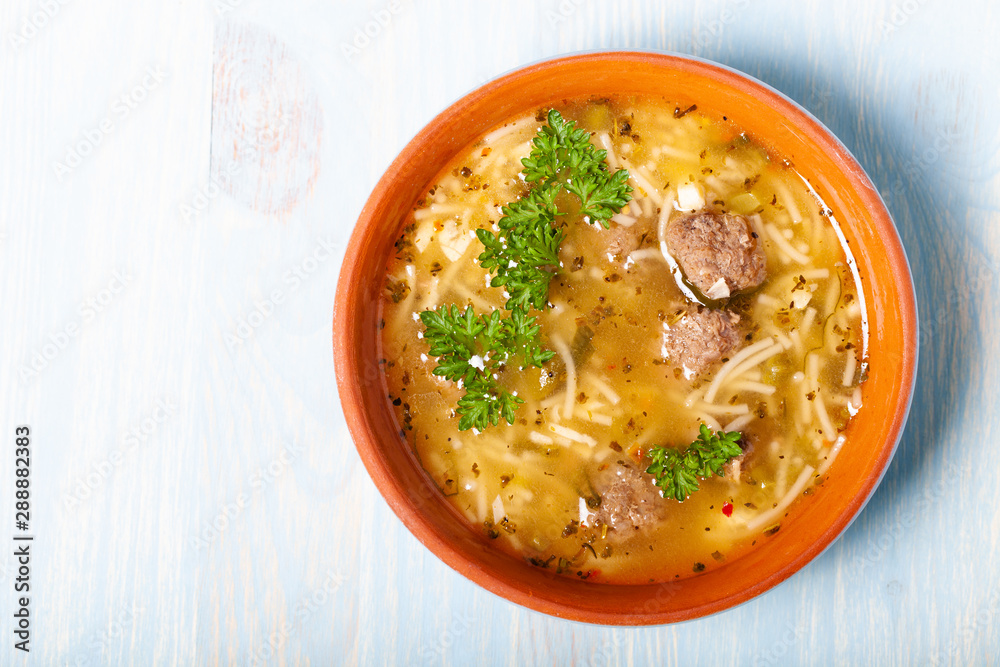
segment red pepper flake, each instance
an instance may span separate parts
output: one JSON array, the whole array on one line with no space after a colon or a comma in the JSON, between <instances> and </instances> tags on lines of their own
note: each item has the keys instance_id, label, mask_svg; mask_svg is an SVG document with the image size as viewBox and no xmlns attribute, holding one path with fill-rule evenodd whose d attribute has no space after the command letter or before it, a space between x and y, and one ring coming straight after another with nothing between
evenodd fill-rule
<instances>
[{"instance_id":1,"label":"red pepper flake","mask_svg":"<svg viewBox=\"0 0 1000 667\"><path fill-rule=\"evenodd\" d=\"M733 504L729 502L725 502L722 507L723 514L727 517L731 517L733 510Z\"/></svg>"},{"instance_id":2,"label":"red pepper flake","mask_svg":"<svg viewBox=\"0 0 1000 667\"><path fill-rule=\"evenodd\" d=\"M615 364L611 364L608 366L608 370L613 370L617 367L616 366Z\"/></svg>"}]
</instances>

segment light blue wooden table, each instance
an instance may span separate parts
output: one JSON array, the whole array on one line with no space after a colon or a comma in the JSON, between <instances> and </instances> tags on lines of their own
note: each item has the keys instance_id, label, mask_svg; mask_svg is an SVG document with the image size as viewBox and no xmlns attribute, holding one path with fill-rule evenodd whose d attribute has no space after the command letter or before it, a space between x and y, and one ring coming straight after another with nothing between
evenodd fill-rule
<instances>
[{"instance_id":1,"label":"light blue wooden table","mask_svg":"<svg viewBox=\"0 0 1000 667\"><path fill-rule=\"evenodd\" d=\"M19 0L0 3L0 447L0 629L0 664L576 664L605 665L660 664L996 664L1000 653L1000 354L997 292L1000 282L1000 22L996 3L934 0L832 3L764 1L601 3L591 0L473 3L216 0L166 2ZM330 344L331 306L344 243L371 188L396 153L437 111L481 82L525 63L566 52L607 48L664 49L711 58L757 77L804 105L846 142L884 194L914 267L922 330L919 382L908 427L886 479L858 520L833 547L780 588L727 613L677 626L616 630L566 622L518 608L477 588L432 557L398 522L367 477L346 432L336 395ZM13 433L22 422L33 427L31 656L13 650Z\"/></svg>"}]
</instances>

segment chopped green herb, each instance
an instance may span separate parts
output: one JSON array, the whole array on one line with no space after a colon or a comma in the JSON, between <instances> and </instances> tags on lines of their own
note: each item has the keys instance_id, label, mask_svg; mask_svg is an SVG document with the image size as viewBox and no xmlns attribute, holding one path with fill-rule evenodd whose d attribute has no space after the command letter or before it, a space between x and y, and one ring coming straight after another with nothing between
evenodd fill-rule
<instances>
[{"instance_id":1,"label":"chopped green herb","mask_svg":"<svg viewBox=\"0 0 1000 667\"><path fill-rule=\"evenodd\" d=\"M719 431L713 435L706 425L702 423L698 438L682 452L676 449L658 446L648 450L651 463L646 472L654 476L656 484L665 498L671 497L682 502L691 494L699 489L699 479L722 474L722 469L725 464L742 453L739 443L741 433Z\"/></svg>"}]
</instances>

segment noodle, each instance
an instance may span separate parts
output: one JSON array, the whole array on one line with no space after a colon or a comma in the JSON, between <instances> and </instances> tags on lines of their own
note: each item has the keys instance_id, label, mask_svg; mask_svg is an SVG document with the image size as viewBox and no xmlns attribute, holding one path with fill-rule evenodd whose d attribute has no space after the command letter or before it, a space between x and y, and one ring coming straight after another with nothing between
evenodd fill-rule
<instances>
[{"instance_id":1,"label":"noodle","mask_svg":"<svg viewBox=\"0 0 1000 667\"><path fill-rule=\"evenodd\" d=\"M567 377L567 389L565 393L563 412L566 415L571 415L573 410L573 404L575 400L577 381L575 363L569 349L560 337L554 336L550 339L553 345L565 364Z\"/></svg>"},{"instance_id":2,"label":"noodle","mask_svg":"<svg viewBox=\"0 0 1000 667\"><path fill-rule=\"evenodd\" d=\"M741 362L762 349L770 349L774 342L773 338L767 338L745 348L735 355L718 371L705 396L706 402L712 402L722 383L735 367L737 367Z\"/></svg>"},{"instance_id":3,"label":"noodle","mask_svg":"<svg viewBox=\"0 0 1000 667\"><path fill-rule=\"evenodd\" d=\"M752 532L778 520L794 499L804 491L810 477L816 469L811 466L806 466L799 475L792 487L781 499L774 508L761 514L747 523L747 529Z\"/></svg>"}]
</instances>

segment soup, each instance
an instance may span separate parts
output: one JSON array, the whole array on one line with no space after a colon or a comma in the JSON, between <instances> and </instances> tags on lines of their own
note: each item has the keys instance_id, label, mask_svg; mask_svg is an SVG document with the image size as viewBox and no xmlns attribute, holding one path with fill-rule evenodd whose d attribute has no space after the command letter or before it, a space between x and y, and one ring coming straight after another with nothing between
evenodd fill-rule
<instances>
[{"instance_id":1,"label":"soup","mask_svg":"<svg viewBox=\"0 0 1000 667\"><path fill-rule=\"evenodd\" d=\"M380 308L380 347L388 394L401 434L451 505L494 546L542 568L591 581L640 584L695 575L733 559L779 530L790 504L816 491L845 441L842 431L861 407L867 325L857 269L833 212L791 163L751 138L726 117L711 117L693 106L655 98L616 97L572 100L510 120L459 153L410 212L388 265Z\"/></svg>"}]
</instances>

